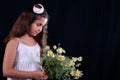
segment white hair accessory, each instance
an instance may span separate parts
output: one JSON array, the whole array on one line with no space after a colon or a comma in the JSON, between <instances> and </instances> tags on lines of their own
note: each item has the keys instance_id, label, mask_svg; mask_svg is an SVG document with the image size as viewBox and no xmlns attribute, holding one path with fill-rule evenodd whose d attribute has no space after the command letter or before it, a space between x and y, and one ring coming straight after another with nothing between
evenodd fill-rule
<instances>
[{"instance_id":1,"label":"white hair accessory","mask_svg":"<svg viewBox=\"0 0 120 80\"><path fill-rule=\"evenodd\" d=\"M39 14L43 13L44 11L44 9L43 5L39 4L35 4L33 7L33 12Z\"/></svg>"}]
</instances>

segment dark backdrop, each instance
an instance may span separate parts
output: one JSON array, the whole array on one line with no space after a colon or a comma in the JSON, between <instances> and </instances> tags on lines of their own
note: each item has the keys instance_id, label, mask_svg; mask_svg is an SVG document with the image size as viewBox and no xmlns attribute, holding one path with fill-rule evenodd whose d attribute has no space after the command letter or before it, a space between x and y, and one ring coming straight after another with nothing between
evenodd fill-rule
<instances>
[{"instance_id":1,"label":"dark backdrop","mask_svg":"<svg viewBox=\"0 0 120 80\"><path fill-rule=\"evenodd\" d=\"M114 0L15 0L11 2L6 2L6 0L0 2L0 64L1 78L0 80L5 80L5 79L2 75L2 63L4 52L5 44L4 46L3 40L6 35L8 35L8 33L15 21L20 12L27 6L33 5L34 3L39 2L43 4L46 8L50 16L50 18L48 28L49 33L48 36L48 44L52 45L54 44L61 43L61 45L66 51L68 56L83 56L83 60L82 65L79 69L83 70L84 76L80 79L83 80L120 80L120 61L119 57L120 49L120 1Z\"/></svg>"}]
</instances>

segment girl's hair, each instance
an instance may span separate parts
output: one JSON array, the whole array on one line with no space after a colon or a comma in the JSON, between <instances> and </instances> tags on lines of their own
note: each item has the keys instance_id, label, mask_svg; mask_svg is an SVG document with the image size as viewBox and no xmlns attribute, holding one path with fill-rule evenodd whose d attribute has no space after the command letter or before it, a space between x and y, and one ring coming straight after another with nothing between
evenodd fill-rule
<instances>
[{"instance_id":1,"label":"girl's hair","mask_svg":"<svg viewBox=\"0 0 120 80\"><path fill-rule=\"evenodd\" d=\"M9 34L5 40L5 44L6 43L12 39L16 37L20 37L27 33L29 34L30 30L31 25L30 27L30 25L36 20L41 19L39 18L43 17L48 19L49 17L47 12L45 9L43 13L39 14L33 12L33 9L29 8L25 10L21 13L13 26L13 27ZM47 27L48 21L46 25L45 23L45 25L40 33L36 36L34 38L38 43L40 45L41 49L41 53L43 53L43 50L45 46L47 43L47 36L48 30L47 32Z\"/></svg>"}]
</instances>

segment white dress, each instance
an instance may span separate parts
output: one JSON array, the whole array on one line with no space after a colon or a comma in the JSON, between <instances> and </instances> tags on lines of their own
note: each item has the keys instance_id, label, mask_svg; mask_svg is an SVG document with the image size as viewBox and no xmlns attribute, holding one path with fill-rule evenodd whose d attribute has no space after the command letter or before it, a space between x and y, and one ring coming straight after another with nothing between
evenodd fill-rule
<instances>
[{"instance_id":1,"label":"white dress","mask_svg":"<svg viewBox=\"0 0 120 80\"><path fill-rule=\"evenodd\" d=\"M27 71L32 71L39 70L43 67L41 66L40 65L40 45L39 47L38 43L34 46L29 46L25 44L24 44L17 38L16 38L19 42L17 50L17 53L15 61L14 67L16 70ZM33 80L31 79L21 79L7 78L7 80Z\"/></svg>"}]
</instances>

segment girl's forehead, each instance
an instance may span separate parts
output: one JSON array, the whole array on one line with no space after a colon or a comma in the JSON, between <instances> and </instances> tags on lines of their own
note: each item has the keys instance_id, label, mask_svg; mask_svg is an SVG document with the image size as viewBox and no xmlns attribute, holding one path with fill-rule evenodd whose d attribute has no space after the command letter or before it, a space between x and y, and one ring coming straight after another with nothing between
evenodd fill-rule
<instances>
[{"instance_id":1,"label":"girl's forehead","mask_svg":"<svg viewBox=\"0 0 120 80\"><path fill-rule=\"evenodd\" d=\"M39 18L38 16L36 20L40 20L47 19L47 18L39 16Z\"/></svg>"},{"instance_id":2,"label":"girl's forehead","mask_svg":"<svg viewBox=\"0 0 120 80\"><path fill-rule=\"evenodd\" d=\"M35 18L39 19L43 18L47 18L48 17L38 16Z\"/></svg>"},{"instance_id":3,"label":"girl's forehead","mask_svg":"<svg viewBox=\"0 0 120 80\"><path fill-rule=\"evenodd\" d=\"M46 24L48 20L47 18L41 17L41 18L34 21L36 23L41 23Z\"/></svg>"},{"instance_id":4,"label":"girl's forehead","mask_svg":"<svg viewBox=\"0 0 120 80\"><path fill-rule=\"evenodd\" d=\"M42 17L41 18L34 20L37 21L45 21L49 19Z\"/></svg>"}]
</instances>

